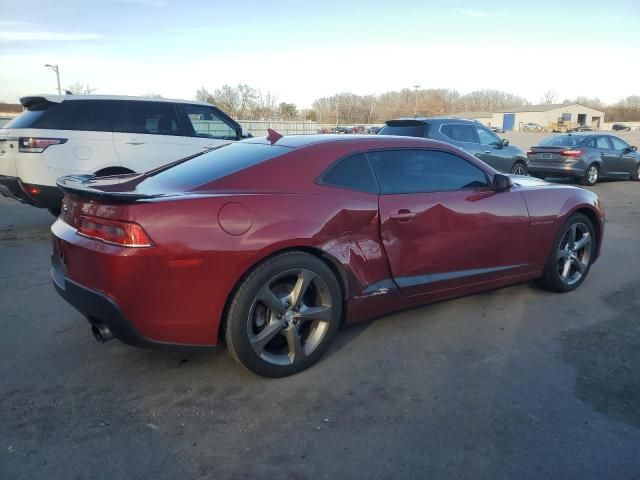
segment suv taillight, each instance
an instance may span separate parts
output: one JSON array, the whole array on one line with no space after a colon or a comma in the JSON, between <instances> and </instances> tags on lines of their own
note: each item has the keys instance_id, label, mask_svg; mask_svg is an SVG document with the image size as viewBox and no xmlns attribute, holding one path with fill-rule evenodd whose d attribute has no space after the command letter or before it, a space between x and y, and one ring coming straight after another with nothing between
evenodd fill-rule
<instances>
[{"instance_id":1,"label":"suv taillight","mask_svg":"<svg viewBox=\"0 0 640 480\"><path fill-rule=\"evenodd\" d=\"M561 152L560 153L561 156L569 157L573 157L573 158L582 156L585 152L583 150L577 149L572 149L568 150L565 150Z\"/></svg>"},{"instance_id":2,"label":"suv taillight","mask_svg":"<svg viewBox=\"0 0 640 480\"><path fill-rule=\"evenodd\" d=\"M535 154L535 152L533 150L529 149L526 153L527 157L532 156L536 155Z\"/></svg>"},{"instance_id":3,"label":"suv taillight","mask_svg":"<svg viewBox=\"0 0 640 480\"><path fill-rule=\"evenodd\" d=\"M80 216L77 233L83 236L119 246L135 248L144 247L150 247L152 244L151 240L142 227L137 223L113 220L86 216Z\"/></svg>"},{"instance_id":4,"label":"suv taillight","mask_svg":"<svg viewBox=\"0 0 640 480\"><path fill-rule=\"evenodd\" d=\"M25 153L40 153L50 146L55 145L63 144L67 142L67 139L55 138L47 138L25 137L19 137L19 151Z\"/></svg>"}]
</instances>

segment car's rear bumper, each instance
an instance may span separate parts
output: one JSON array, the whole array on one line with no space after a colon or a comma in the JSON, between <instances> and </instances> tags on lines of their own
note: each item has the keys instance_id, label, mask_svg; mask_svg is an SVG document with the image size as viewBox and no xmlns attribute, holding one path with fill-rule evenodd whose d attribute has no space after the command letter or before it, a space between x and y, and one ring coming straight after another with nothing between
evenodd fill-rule
<instances>
[{"instance_id":1,"label":"car's rear bumper","mask_svg":"<svg viewBox=\"0 0 640 480\"><path fill-rule=\"evenodd\" d=\"M52 258L51 276L53 284L58 294L77 310L84 315L90 324L97 327L102 325L107 327L113 336L122 342L131 346L155 348L201 350L209 351L214 350L217 346L176 344L152 340L143 336L127 318L115 301L103 293L81 285L65 276L55 255Z\"/></svg>"},{"instance_id":2,"label":"car's rear bumper","mask_svg":"<svg viewBox=\"0 0 640 480\"><path fill-rule=\"evenodd\" d=\"M585 173L585 168L583 165L562 163L554 163L534 162L529 159L528 166L528 170L529 174L540 178L549 177L564 177L568 176L577 177L582 177Z\"/></svg>"},{"instance_id":3,"label":"car's rear bumper","mask_svg":"<svg viewBox=\"0 0 640 480\"><path fill-rule=\"evenodd\" d=\"M0 175L0 195L7 197L12 198L21 202L42 208L59 208L63 197L62 192L56 187L41 185L25 185L19 178L5 175Z\"/></svg>"}]
</instances>

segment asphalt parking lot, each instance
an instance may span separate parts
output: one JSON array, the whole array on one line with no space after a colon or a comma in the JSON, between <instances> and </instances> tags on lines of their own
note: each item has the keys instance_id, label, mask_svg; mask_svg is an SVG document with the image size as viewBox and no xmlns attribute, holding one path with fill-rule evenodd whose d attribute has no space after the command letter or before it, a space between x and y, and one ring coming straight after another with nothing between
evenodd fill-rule
<instances>
[{"instance_id":1,"label":"asphalt parking lot","mask_svg":"<svg viewBox=\"0 0 640 480\"><path fill-rule=\"evenodd\" d=\"M0 479L79 479L152 478L156 479L327 478L513 479L518 478L640 479L640 332L638 312L640 308L640 185L629 182L606 182L593 187L603 198L608 217L603 254L580 289L565 295L548 293L529 283L411 310L343 329L327 355L316 366L298 376L277 380L260 379L237 366L225 352L190 354L133 349L116 342L96 345L85 320L57 296L49 282L49 214L0 197L0 416Z\"/></svg>"}]
</instances>

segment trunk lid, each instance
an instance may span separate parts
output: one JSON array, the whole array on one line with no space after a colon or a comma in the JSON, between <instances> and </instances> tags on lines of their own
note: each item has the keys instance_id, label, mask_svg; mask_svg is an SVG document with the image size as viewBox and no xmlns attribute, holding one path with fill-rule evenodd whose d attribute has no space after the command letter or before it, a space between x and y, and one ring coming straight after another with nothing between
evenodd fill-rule
<instances>
[{"instance_id":1,"label":"trunk lid","mask_svg":"<svg viewBox=\"0 0 640 480\"><path fill-rule=\"evenodd\" d=\"M561 155L561 152L572 149L572 147L562 146L532 146L527 155L530 162L560 163L564 161L568 158Z\"/></svg>"}]
</instances>

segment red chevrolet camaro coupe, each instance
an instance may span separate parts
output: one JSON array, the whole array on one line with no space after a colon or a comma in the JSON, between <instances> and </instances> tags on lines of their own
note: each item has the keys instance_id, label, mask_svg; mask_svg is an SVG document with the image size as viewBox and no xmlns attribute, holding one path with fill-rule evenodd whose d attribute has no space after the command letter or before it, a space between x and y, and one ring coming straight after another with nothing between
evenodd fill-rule
<instances>
[{"instance_id":1,"label":"red chevrolet camaro coupe","mask_svg":"<svg viewBox=\"0 0 640 480\"><path fill-rule=\"evenodd\" d=\"M128 344L142 346L177 346L208 349L224 343L235 359L257 374L273 377L286 376L310 367L325 352L342 322L353 322L430 302L535 279L550 290L564 293L580 286L600 252L605 218L598 196L586 189L552 184L527 177L501 175L474 157L446 143L410 137L325 135L281 137L273 132L268 138L240 141L146 173L97 178L88 176L65 177L57 182L65 193L62 216L53 224L53 282L60 295L86 316L98 341L115 337Z\"/></svg>"}]
</instances>

